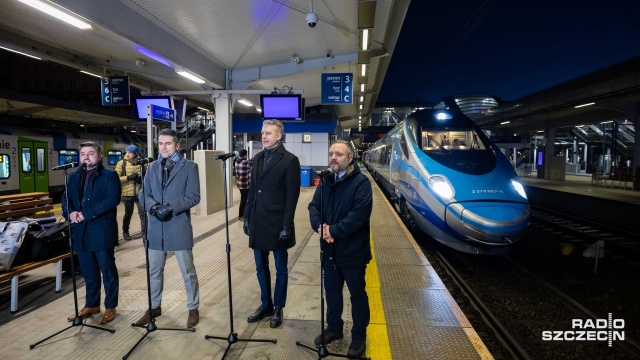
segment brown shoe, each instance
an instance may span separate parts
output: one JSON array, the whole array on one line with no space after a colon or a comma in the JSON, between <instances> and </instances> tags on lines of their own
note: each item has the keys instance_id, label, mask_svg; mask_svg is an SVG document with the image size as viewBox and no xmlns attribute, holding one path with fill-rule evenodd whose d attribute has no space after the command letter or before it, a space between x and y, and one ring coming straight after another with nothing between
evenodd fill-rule
<instances>
[{"instance_id":1,"label":"brown shoe","mask_svg":"<svg viewBox=\"0 0 640 360\"><path fill-rule=\"evenodd\" d=\"M189 310L188 318L187 323L187 328L193 328L199 321L199 310L197 309L193 309L195 310Z\"/></svg>"},{"instance_id":2,"label":"brown shoe","mask_svg":"<svg viewBox=\"0 0 640 360\"><path fill-rule=\"evenodd\" d=\"M143 326L148 324L149 322L149 310L147 310L143 316L134 324L138 326ZM154 319L162 314L162 310L160 306L156 309L152 309L151 312L151 317Z\"/></svg>"},{"instance_id":3,"label":"brown shoe","mask_svg":"<svg viewBox=\"0 0 640 360\"><path fill-rule=\"evenodd\" d=\"M83 320L94 314L96 314L100 313L100 308L99 306L97 307L90 307L88 308L86 307L82 309L78 312L78 314L82 320ZM68 321L70 322L74 321L76 316L72 315L68 317Z\"/></svg>"},{"instance_id":4,"label":"brown shoe","mask_svg":"<svg viewBox=\"0 0 640 360\"><path fill-rule=\"evenodd\" d=\"M108 308L110 309L106 309L101 320L101 324L105 324L110 322L114 320L116 315L116 308Z\"/></svg>"}]
</instances>

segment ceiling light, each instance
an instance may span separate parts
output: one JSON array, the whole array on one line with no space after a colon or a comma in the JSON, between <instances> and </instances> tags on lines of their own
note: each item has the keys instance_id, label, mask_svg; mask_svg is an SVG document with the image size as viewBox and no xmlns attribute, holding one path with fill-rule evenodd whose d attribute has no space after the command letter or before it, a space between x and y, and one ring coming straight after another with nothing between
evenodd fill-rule
<instances>
[{"instance_id":1,"label":"ceiling light","mask_svg":"<svg viewBox=\"0 0 640 360\"><path fill-rule=\"evenodd\" d=\"M208 111L208 110L202 107L196 107L201 110Z\"/></svg>"},{"instance_id":2,"label":"ceiling light","mask_svg":"<svg viewBox=\"0 0 640 360\"><path fill-rule=\"evenodd\" d=\"M253 107L253 103L245 99L239 97L238 102L241 104L247 107Z\"/></svg>"},{"instance_id":3,"label":"ceiling light","mask_svg":"<svg viewBox=\"0 0 640 360\"><path fill-rule=\"evenodd\" d=\"M593 105L595 104L595 102L591 102L591 103L582 104L582 105L575 106L575 108L579 108Z\"/></svg>"},{"instance_id":4,"label":"ceiling light","mask_svg":"<svg viewBox=\"0 0 640 360\"><path fill-rule=\"evenodd\" d=\"M39 0L18 0L21 2L28 5L56 18L74 26L81 29L91 29L92 27L90 24L80 19L80 17L72 12L58 5L53 6Z\"/></svg>"},{"instance_id":5,"label":"ceiling light","mask_svg":"<svg viewBox=\"0 0 640 360\"><path fill-rule=\"evenodd\" d=\"M370 29L366 28L368 29L360 29L361 46L361 50L365 51L370 49Z\"/></svg>"},{"instance_id":6,"label":"ceiling light","mask_svg":"<svg viewBox=\"0 0 640 360\"><path fill-rule=\"evenodd\" d=\"M361 76L364 77L366 76L368 64L361 64Z\"/></svg>"},{"instance_id":7,"label":"ceiling light","mask_svg":"<svg viewBox=\"0 0 640 360\"><path fill-rule=\"evenodd\" d=\"M360 91L363 92L365 91L365 84L361 84Z\"/></svg>"},{"instance_id":8,"label":"ceiling light","mask_svg":"<svg viewBox=\"0 0 640 360\"><path fill-rule=\"evenodd\" d=\"M0 47L0 48L5 50L19 54L32 58L40 60L42 60L41 58L31 55L15 50L1 46Z\"/></svg>"},{"instance_id":9,"label":"ceiling light","mask_svg":"<svg viewBox=\"0 0 640 360\"><path fill-rule=\"evenodd\" d=\"M510 123L510 121L506 121L504 122L499 123L502 125Z\"/></svg>"},{"instance_id":10,"label":"ceiling light","mask_svg":"<svg viewBox=\"0 0 640 360\"><path fill-rule=\"evenodd\" d=\"M137 133L137 130L130 130L131 133Z\"/></svg>"},{"instance_id":11,"label":"ceiling light","mask_svg":"<svg viewBox=\"0 0 640 360\"><path fill-rule=\"evenodd\" d=\"M176 68L176 73L188 79L200 84L205 83L205 80L199 76L185 69L180 68Z\"/></svg>"},{"instance_id":12,"label":"ceiling light","mask_svg":"<svg viewBox=\"0 0 640 360\"><path fill-rule=\"evenodd\" d=\"M136 46L136 51L137 51L142 54L163 64L169 67L173 67L169 62L168 60L157 54L145 48L140 46Z\"/></svg>"},{"instance_id":13,"label":"ceiling light","mask_svg":"<svg viewBox=\"0 0 640 360\"><path fill-rule=\"evenodd\" d=\"M364 96L360 96L359 98L360 102L364 102Z\"/></svg>"},{"instance_id":14,"label":"ceiling light","mask_svg":"<svg viewBox=\"0 0 640 360\"><path fill-rule=\"evenodd\" d=\"M95 74L85 71L79 71L82 73L96 77L100 78L101 80L102 78L102 76Z\"/></svg>"}]
</instances>

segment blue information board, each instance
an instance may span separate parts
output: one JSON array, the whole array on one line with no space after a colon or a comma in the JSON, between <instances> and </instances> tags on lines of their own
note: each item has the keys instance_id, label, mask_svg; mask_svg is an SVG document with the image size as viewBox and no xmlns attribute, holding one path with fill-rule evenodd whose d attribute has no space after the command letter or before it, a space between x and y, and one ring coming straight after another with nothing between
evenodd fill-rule
<instances>
[{"instance_id":1,"label":"blue information board","mask_svg":"<svg viewBox=\"0 0 640 360\"><path fill-rule=\"evenodd\" d=\"M174 122L176 119L175 114L175 110L166 108L151 104L149 104L150 109L150 113L152 117L153 120L169 121Z\"/></svg>"},{"instance_id":2,"label":"blue information board","mask_svg":"<svg viewBox=\"0 0 640 360\"><path fill-rule=\"evenodd\" d=\"M353 96L353 73L321 73L321 104L325 105L348 104L353 104L352 94Z\"/></svg>"},{"instance_id":3,"label":"blue information board","mask_svg":"<svg viewBox=\"0 0 640 360\"><path fill-rule=\"evenodd\" d=\"M128 76L112 76L108 77L103 77L101 82L102 102L102 106L130 105L129 81Z\"/></svg>"}]
</instances>

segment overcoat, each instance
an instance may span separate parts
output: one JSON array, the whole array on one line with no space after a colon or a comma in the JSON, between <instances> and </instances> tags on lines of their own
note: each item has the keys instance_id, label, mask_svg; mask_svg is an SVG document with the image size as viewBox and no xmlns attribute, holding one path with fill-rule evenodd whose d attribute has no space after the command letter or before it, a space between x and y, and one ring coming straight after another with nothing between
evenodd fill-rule
<instances>
[{"instance_id":1,"label":"overcoat","mask_svg":"<svg viewBox=\"0 0 640 360\"><path fill-rule=\"evenodd\" d=\"M190 209L199 203L200 199L199 176L197 163L181 158L177 163L167 160L164 166L162 160L150 162L143 184L143 188L139 196L139 200L147 212L157 203L162 204L169 204L173 210L173 217L168 221L162 222L154 216L149 215L148 230L149 249L165 251L175 251L192 249L194 244L193 233L190 216ZM163 173L169 174L163 188Z\"/></svg>"},{"instance_id":2,"label":"overcoat","mask_svg":"<svg viewBox=\"0 0 640 360\"><path fill-rule=\"evenodd\" d=\"M264 151L255 155L250 180L250 186L244 218L249 220L249 248L268 251L289 249L295 245L296 241L295 236L294 217L300 191L300 166L299 159L291 153L281 144L275 151L266 169L264 169ZM291 227L291 234L289 240L283 243L279 243L279 234L284 226Z\"/></svg>"},{"instance_id":3,"label":"overcoat","mask_svg":"<svg viewBox=\"0 0 640 360\"><path fill-rule=\"evenodd\" d=\"M110 249L118 245L117 207L120 202L121 194L121 185L117 173L99 163L96 170L90 177L85 191L83 191L84 167L80 167L69 175L67 189L62 195L61 202L64 217L69 221L69 213L80 210L85 220L79 223L72 223L73 243L74 249L85 252ZM69 198L69 203L67 208L66 198L68 192Z\"/></svg>"}]
</instances>

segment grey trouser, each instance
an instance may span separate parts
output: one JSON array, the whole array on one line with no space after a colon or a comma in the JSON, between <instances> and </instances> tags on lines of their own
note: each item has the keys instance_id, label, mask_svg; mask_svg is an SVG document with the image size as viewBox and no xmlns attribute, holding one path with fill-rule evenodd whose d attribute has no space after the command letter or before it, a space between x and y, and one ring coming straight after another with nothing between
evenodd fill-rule
<instances>
[{"instance_id":1,"label":"grey trouser","mask_svg":"<svg viewBox=\"0 0 640 360\"><path fill-rule=\"evenodd\" d=\"M192 249L173 252L177 261L182 274L186 290L188 310L199 309L199 288L197 276L194 264ZM151 304L153 309L157 309L161 304L163 288L164 272L164 268L166 260L167 252L149 249L149 255Z\"/></svg>"}]
</instances>

